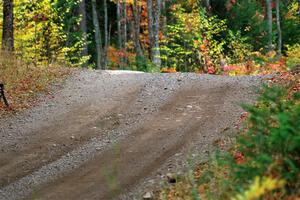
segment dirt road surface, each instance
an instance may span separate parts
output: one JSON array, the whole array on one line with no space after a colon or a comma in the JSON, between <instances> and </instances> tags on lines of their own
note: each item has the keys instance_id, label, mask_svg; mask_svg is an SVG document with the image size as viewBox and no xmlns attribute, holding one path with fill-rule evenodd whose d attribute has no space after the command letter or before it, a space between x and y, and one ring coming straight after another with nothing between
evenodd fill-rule
<instances>
[{"instance_id":1,"label":"dirt road surface","mask_svg":"<svg viewBox=\"0 0 300 200\"><path fill-rule=\"evenodd\" d=\"M203 159L214 149L213 143L225 135L224 131L232 128L242 112L239 106L239 102L253 102L255 98L255 88L260 85L263 77L230 77L190 74L157 74L131 73L103 71L82 71L66 81L63 86L57 86L55 94L47 96L45 100L39 105L16 116L0 119L0 199L6 200L23 199L80 200L101 199L140 199L143 192L150 189L165 177L165 173L178 171L187 167L186 159L190 156L199 155Z\"/></svg>"}]
</instances>

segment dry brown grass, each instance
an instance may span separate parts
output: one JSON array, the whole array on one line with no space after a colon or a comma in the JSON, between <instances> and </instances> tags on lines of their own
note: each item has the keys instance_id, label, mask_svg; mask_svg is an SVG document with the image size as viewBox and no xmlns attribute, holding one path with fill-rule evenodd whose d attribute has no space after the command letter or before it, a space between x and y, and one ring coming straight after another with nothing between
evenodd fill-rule
<instances>
[{"instance_id":1,"label":"dry brown grass","mask_svg":"<svg viewBox=\"0 0 300 200\"><path fill-rule=\"evenodd\" d=\"M27 65L17 59L14 55L4 52L0 52L0 83L5 83L5 90L6 96L10 104L10 108L8 110L0 101L0 117L4 115L13 111L20 111L32 106L36 103L36 98L38 93L49 91L51 84L57 81L61 80L69 74L70 74L71 70L70 68L62 67L53 65L47 66L41 66Z\"/></svg>"}]
</instances>

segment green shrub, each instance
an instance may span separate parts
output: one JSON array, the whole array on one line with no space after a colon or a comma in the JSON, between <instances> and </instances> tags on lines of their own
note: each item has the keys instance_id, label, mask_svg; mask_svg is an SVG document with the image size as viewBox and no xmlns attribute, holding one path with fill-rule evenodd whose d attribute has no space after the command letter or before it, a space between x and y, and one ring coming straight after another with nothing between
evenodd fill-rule
<instances>
[{"instance_id":1,"label":"green shrub","mask_svg":"<svg viewBox=\"0 0 300 200\"><path fill-rule=\"evenodd\" d=\"M159 72L159 69L152 63L146 58L144 57L136 57L135 61L136 62L132 64L132 69L135 70L146 72Z\"/></svg>"},{"instance_id":2,"label":"green shrub","mask_svg":"<svg viewBox=\"0 0 300 200\"><path fill-rule=\"evenodd\" d=\"M230 63L241 63L246 61L250 59L251 53L253 52L253 48L251 44L247 43L248 38L242 36L240 31L235 32L231 30L228 31L227 41L228 45L227 44L228 51L227 55L228 55L230 59Z\"/></svg>"},{"instance_id":3,"label":"green shrub","mask_svg":"<svg viewBox=\"0 0 300 200\"><path fill-rule=\"evenodd\" d=\"M292 46L287 46L287 64L289 68L292 68L297 65L300 64L300 44L296 44Z\"/></svg>"},{"instance_id":4,"label":"green shrub","mask_svg":"<svg viewBox=\"0 0 300 200\"><path fill-rule=\"evenodd\" d=\"M204 194L207 199L235 199L258 199L270 196L274 199L284 199L289 196L296 195L300 188L300 97L300 93L297 93L290 98L286 90L276 86L272 87L264 87L256 105L243 105L244 109L249 112L249 116L246 122L244 131L237 137L237 144L230 153L217 153L206 165L198 182L199 185L206 188ZM259 194L259 198L249 198ZM273 187L265 183L273 183ZM277 193L275 197L274 193L274 189Z\"/></svg>"},{"instance_id":5,"label":"green shrub","mask_svg":"<svg viewBox=\"0 0 300 200\"><path fill-rule=\"evenodd\" d=\"M244 105L244 107L250 114L247 124L248 132L239 138L240 151L242 152L247 160L244 164L234 166L234 173L238 180L252 180L255 176L272 175L285 180L288 182L288 191L294 191L299 188L300 168L300 106L299 102L300 96L297 92L291 99L287 99L287 91L279 87L274 87L270 88L266 87L259 99L257 106Z\"/></svg>"}]
</instances>

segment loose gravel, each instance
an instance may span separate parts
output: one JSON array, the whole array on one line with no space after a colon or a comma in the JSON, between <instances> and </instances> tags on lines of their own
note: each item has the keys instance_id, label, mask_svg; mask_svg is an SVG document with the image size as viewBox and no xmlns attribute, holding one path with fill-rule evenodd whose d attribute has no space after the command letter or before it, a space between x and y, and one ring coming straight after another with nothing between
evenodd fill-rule
<instances>
[{"instance_id":1,"label":"loose gravel","mask_svg":"<svg viewBox=\"0 0 300 200\"><path fill-rule=\"evenodd\" d=\"M255 90L265 78L258 76L227 77L223 76L201 75L191 73L159 74L137 73L117 71L98 71L84 70L71 77L62 85L55 86L56 90L52 95L41 96L41 103L37 106L11 117L0 119L0 154L4 161L0 163L0 175L10 172L12 177L1 177L0 199L9 200L25 198L35 193L45 186L62 178L67 174L79 168L84 164L100 156L120 142L131 137L133 132L154 117L159 117L163 107L172 101L176 102L176 96L181 92L200 88L204 95L210 95L210 91L221 93L212 95L214 99L207 99L207 109L213 110L215 104L218 110L214 115L213 122L201 121L201 117L205 118L205 116L199 116L200 123L210 131L204 136L211 135L209 139L197 139L189 142L189 147L194 147L192 151L202 154L209 154L211 143L219 137L220 129L228 126L232 127L242 111L237 105L240 101L255 102ZM167 171L174 171L183 168L186 162L182 162L192 150L186 147L175 152L162 165L158 164L157 170L145 175L133 184L127 187L119 197L121 199L127 199L138 198L146 190L152 188ZM38 142L47 147L51 145L43 154L51 154L51 159L47 157L44 161L35 163L35 167L29 167L24 158L24 163L10 163L9 155L17 155L28 154L27 150L34 146ZM9 165L24 166L24 171L19 167L20 173L14 177L6 166L5 160ZM179 135L186 137L184 128L178 128ZM191 101L185 109L189 110L195 107ZM70 138L70 142L63 147L66 136ZM74 128L69 128L74 117ZM65 137L60 138L60 134L67 134ZM49 132L51 130L59 130L55 133ZM220 105L213 103L223 101ZM101 119L101 127L97 127ZM76 114L80 118L77 122ZM164 109L162 113L168 113ZM2 174L1 169L5 169ZM214 88L220 88L215 91ZM203 94L194 94L198 96Z\"/></svg>"}]
</instances>

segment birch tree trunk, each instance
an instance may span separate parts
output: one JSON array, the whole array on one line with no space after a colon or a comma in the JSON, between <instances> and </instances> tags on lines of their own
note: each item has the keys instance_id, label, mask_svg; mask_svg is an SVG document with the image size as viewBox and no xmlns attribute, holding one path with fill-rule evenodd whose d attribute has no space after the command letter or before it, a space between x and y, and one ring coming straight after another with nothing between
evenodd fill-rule
<instances>
[{"instance_id":1,"label":"birch tree trunk","mask_svg":"<svg viewBox=\"0 0 300 200\"><path fill-rule=\"evenodd\" d=\"M148 25L148 29L149 41L150 55L151 61L152 59L152 51L154 42L153 37L153 12L152 7L153 9L153 4L152 0L147 0L147 11Z\"/></svg>"},{"instance_id":2,"label":"birch tree trunk","mask_svg":"<svg viewBox=\"0 0 300 200\"><path fill-rule=\"evenodd\" d=\"M82 33L83 39L83 46L81 54L83 57L88 55L87 37L87 26L86 11L86 7L85 0L81 0L79 7L79 13L81 17L80 24L80 29ZM84 63L83 67L86 67L87 65L88 64Z\"/></svg>"},{"instance_id":3,"label":"birch tree trunk","mask_svg":"<svg viewBox=\"0 0 300 200\"><path fill-rule=\"evenodd\" d=\"M11 52L14 50L14 37L13 22L14 18L13 11L13 0L4 0L3 3L3 23L2 42L2 49L6 51Z\"/></svg>"},{"instance_id":4,"label":"birch tree trunk","mask_svg":"<svg viewBox=\"0 0 300 200\"><path fill-rule=\"evenodd\" d=\"M100 25L99 27L98 15L96 5L96 0L92 0L92 9L93 23L95 30L95 35L96 51L97 55L96 66L97 69L101 69L102 55L101 38Z\"/></svg>"},{"instance_id":5,"label":"birch tree trunk","mask_svg":"<svg viewBox=\"0 0 300 200\"><path fill-rule=\"evenodd\" d=\"M267 6L267 16L268 32L268 47L269 51L272 51L273 50L272 37L273 26L272 25L272 0L266 0Z\"/></svg>"},{"instance_id":6,"label":"birch tree trunk","mask_svg":"<svg viewBox=\"0 0 300 200\"><path fill-rule=\"evenodd\" d=\"M141 11L141 7L138 3L138 0L134 0L133 5L133 14L134 18L133 31L133 36L135 47L136 54L138 59L144 57L140 42L140 29Z\"/></svg>"},{"instance_id":7,"label":"birch tree trunk","mask_svg":"<svg viewBox=\"0 0 300 200\"><path fill-rule=\"evenodd\" d=\"M153 36L154 42L154 47L152 51L153 51L153 62L156 66L160 68L161 66L160 48L159 39L160 24L161 8L161 0L156 0L156 4L154 8L154 32Z\"/></svg>"},{"instance_id":8,"label":"birch tree trunk","mask_svg":"<svg viewBox=\"0 0 300 200\"><path fill-rule=\"evenodd\" d=\"M154 5L152 0L147 0L147 4L148 22L148 27L150 43L151 59L154 65L158 66L156 67L161 67L160 49L159 40L160 20L161 12L161 8L162 4L161 0L155 0L155 4Z\"/></svg>"},{"instance_id":9,"label":"birch tree trunk","mask_svg":"<svg viewBox=\"0 0 300 200\"><path fill-rule=\"evenodd\" d=\"M282 34L281 25L280 10L280 1L278 0L276 0L276 19L277 29L278 39L277 50L278 55L281 55L282 47Z\"/></svg>"}]
</instances>

